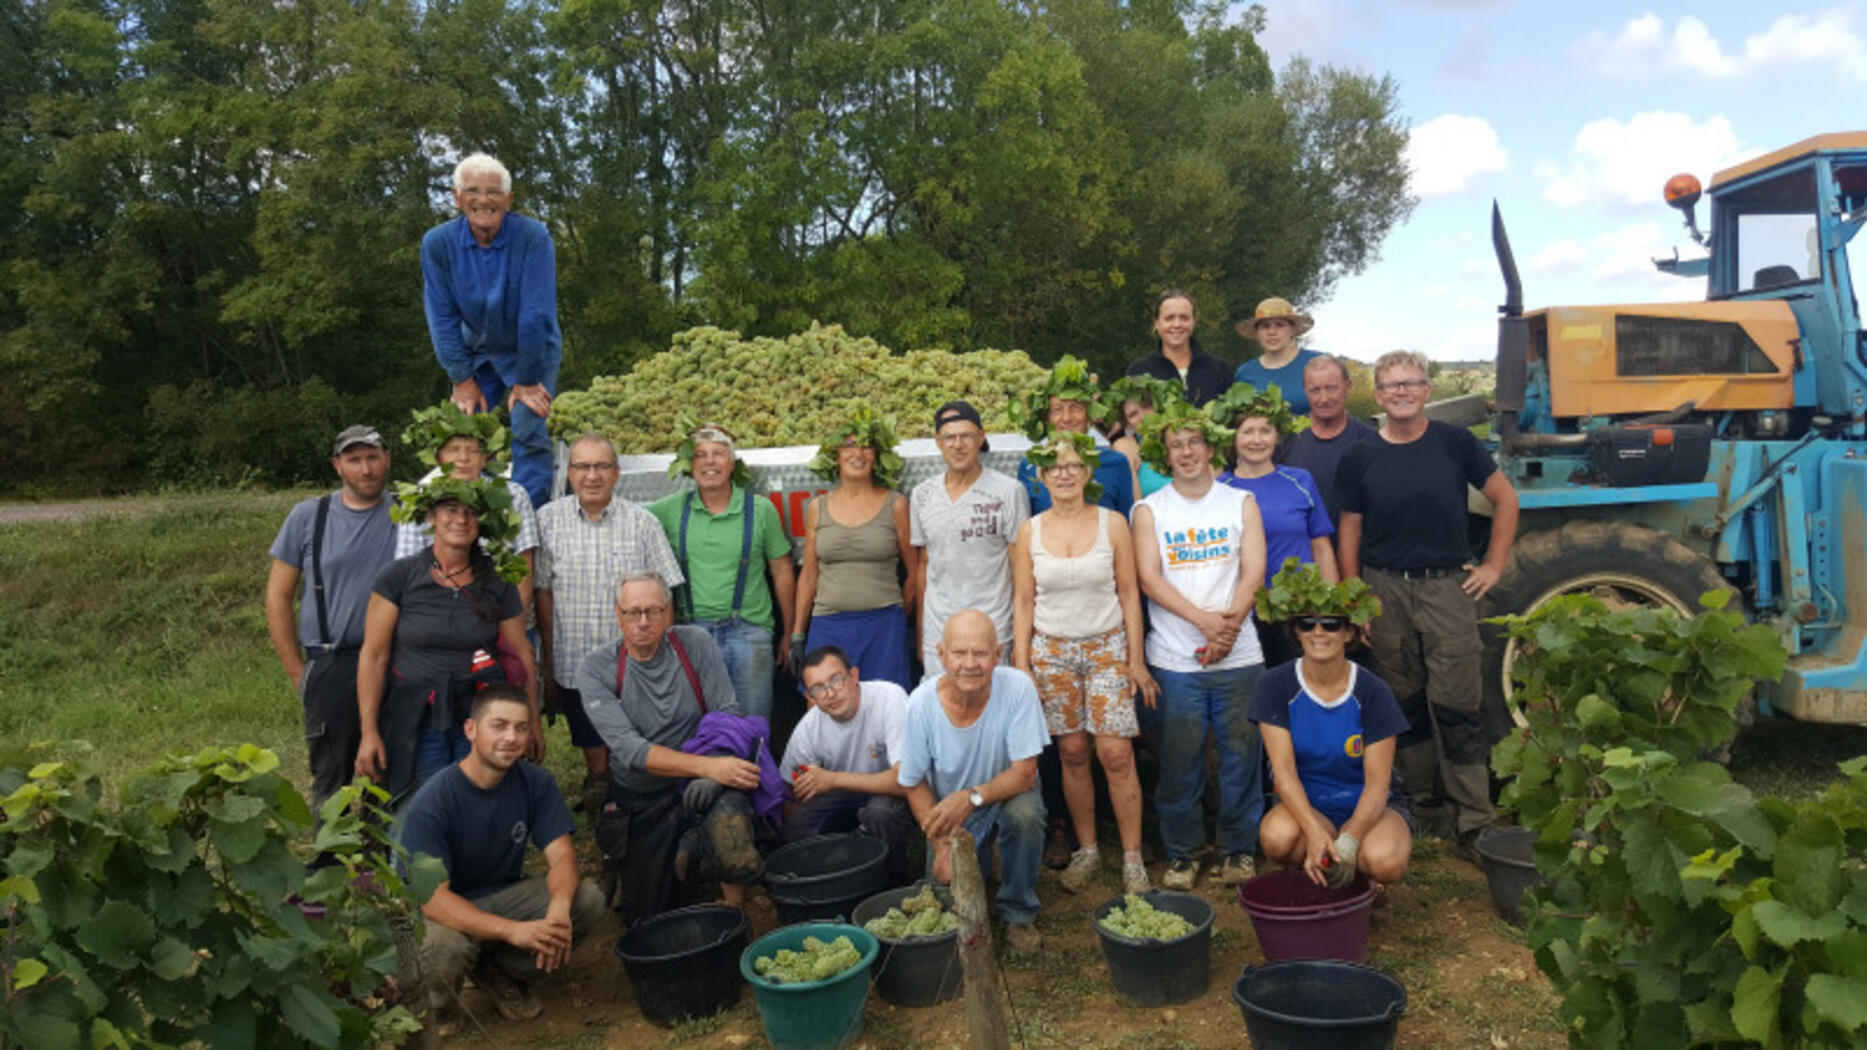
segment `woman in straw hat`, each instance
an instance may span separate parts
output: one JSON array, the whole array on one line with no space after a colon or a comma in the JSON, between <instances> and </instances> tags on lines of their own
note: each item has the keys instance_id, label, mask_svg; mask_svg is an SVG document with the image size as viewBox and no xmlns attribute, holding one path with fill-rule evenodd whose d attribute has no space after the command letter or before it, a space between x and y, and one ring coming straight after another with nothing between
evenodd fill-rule
<instances>
[{"instance_id":1,"label":"woman in straw hat","mask_svg":"<svg viewBox=\"0 0 1867 1050\"><path fill-rule=\"evenodd\" d=\"M1273 297L1262 300L1257 306L1252 317L1239 321L1235 328L1242 337L1259 343L1262 349L1260 356L1239 366L1235 374L1235 382L1251 384L1256 389L1277 388L1294 413L1308 415L1309 403L1303 384L1303 373L1310 360L1322 356L1316 351L1299 348L1299 339L1313 327L1313 318L1298 311L1285 299Z\"/></svg>"}]
</instances>

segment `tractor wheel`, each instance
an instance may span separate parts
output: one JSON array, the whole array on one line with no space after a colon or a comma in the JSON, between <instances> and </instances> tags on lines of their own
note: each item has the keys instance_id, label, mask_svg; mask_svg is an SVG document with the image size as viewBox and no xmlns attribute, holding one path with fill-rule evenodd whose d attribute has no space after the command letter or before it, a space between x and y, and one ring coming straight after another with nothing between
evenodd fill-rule
<instances>
[{"instance_id":1,"label":"tractor wheel","mask_svg":"<svg viewBox=\"0 0 1867 1050\"><path fill-rule=\"evenodd\" d=\"M1530 613L1559 595L1589 593L1611 609L1634 606L1662 606L1690 615L1699 610L1699 597L1707 591L1731 589L1711 561L1670 536L1638 525L1590 521L1570 521L1559 527L1524 535L1514 546L1499 583L1487 597L1481 616ZM1485 711L1494 729L1501 733L1526 721L1511 697L1511 668L1517 654L1517 644L1495 625L1483 625Z\"/></svg>"}]
</instances>

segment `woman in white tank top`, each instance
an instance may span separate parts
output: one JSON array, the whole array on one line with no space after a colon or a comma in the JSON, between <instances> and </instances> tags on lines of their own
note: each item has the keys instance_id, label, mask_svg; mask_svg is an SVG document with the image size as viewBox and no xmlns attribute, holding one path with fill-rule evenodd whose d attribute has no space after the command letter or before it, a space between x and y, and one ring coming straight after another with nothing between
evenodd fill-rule
<instances>
[{"instance_id":1,"label":"woman in white tank top","mask_svg":"<svg viewBox=\"0 0 1867 1050\"><path fill-rule=\"evenodd\" d=\"M1151 708L1158 692L1145 664L1140 598L1130 529L1122 517L1095 504L1091 472L1099 459L1091 438L1059 431L1026 454L1051 496L1051 507L1022 526L1011 552L1014 589L1013 664L1034 678L1061 761L1063 794L1080 844L1062 875L1064 889L1078 893L1101 870L1090 763L1092 752L1104 769L1122 843L1125 891L1143 893L1150 885L1141 854L1141 798L1131 739L1138 734L1134 697L1137 689Z\"/></svg>"}]
</instances>

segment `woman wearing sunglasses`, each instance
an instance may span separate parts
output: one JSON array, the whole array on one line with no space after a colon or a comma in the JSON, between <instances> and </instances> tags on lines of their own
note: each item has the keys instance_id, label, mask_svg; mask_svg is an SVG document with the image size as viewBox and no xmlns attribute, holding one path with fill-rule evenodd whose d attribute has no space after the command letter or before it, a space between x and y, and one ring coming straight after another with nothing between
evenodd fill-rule
<instances>
[{"instance_id":1,"label":"woman wearing sunglasses","mask_svg":"<svg viewBox=\"0 0 1867 1050\"><path fill-rule=\"evenodd\" d=\"M1260 616L1289 623L1302 650L1301 657L1267 670L1258 682L1247 714L1259 726L1277 800L1260 821L1260 846L1268 858L1290 867L1300 866L1317 885L1345 886L1358 871L1376 883L1392 883L1404 875L1410 855L1412 834L1406 800L1393 771L1398 736L1408 725L1390 688L1376 674L1348 660L1344 652L1353 631L1379 613L1379 602L1360 580L1328 584L1313 566L1290 565L1259 595Z\"/></svg>"}]
</instances>

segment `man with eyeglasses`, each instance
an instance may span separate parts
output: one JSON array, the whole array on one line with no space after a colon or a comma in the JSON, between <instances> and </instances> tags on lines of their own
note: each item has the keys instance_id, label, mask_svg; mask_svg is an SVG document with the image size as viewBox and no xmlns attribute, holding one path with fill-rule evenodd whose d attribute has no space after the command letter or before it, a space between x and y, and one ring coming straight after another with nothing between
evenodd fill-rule
<instances>
[{"instance_id":1,"label":"man with eyeglasses","mask_svg":"<svg viewBox=\"0 0 1867 1050\"><path fill-rule=\"evenodd\" d=\"M764 872L755 841L751 793L762 786L757 761L725 754L691 754L683 750L709 713L739 713L730 676L711 636L702 627L673 624L672 591L656 572L631 573L614 593L614 614L621 636L588 652L577 666L577 684L584 708L609 753L612 784L597 827L596 842L617 878L614 899L626 922L668 910L677 885L692 877L717 876L727 905L742 906L748 886Z\"/></svg>"},{"instance_id":2,"label":"man with eyeglasses","mask_svg":"<svg viewBox=\"0 0 1867 1050\"><path fill-rule=\"evenodd\" d=\"M1426 418L1425 407L1430 398L1429 362L1416 351L1393 351L1375 362L1376 397L1387 417L1375 441L1355 446L1343 457L1338 477L1342 499L1338 560L1344 577L1362 576L1382 601L1383 612L1368 628L1376 671L1390 684L1411 726L1401 737L1395 764L1421 824L1443 833L1450 830L1461 853L1475 860L1475 839L1495 818L1488 778L1489 739L1480 712L1482 642L1478 631L1477 604L1497 584L1515 536L1519 502L1513 487L1477 439L1468 430ZM1484 560L1475 562L1469 540L1468 487L1477 488L1493 508Z\"/></svg>"},{"instance_id":3,"label":"man with eyeglasses","mask_svg":"<svg viewBox=\"0 0 1867 1050\"><path fill-rule=\"evenodd\" d=\"M779 769L793 801L787 807L781 835L788 842L823 834L854 831L886 842L891 885L907 882L906 850L916 825L897 777L902 745L902 723L908 696L902 688L887 681L863 681L843 650L826 644L803 656L800 688L809 701L809 709L792 732Z\"/></svg>"},{"instance_id":4,"label":"man with eyeglasses","mask_svg":"<svg viewBox=\"0 0 1867 1050\"><path fill-rule=\"evenodd\" d=\"M575 498L555 500L538 511L540 546L534 579L537 623L541 646L545 708L565 714L573 744L583 750L587 767L581 797L586 816L594 822L600 812L609 784L609 751L587 717L575 684L577 669L585 654L617 637L617 625L610 608L623 579L638 572L655 572L671 589L685 580L658 521L633 503L614 496L620 473L613 445L602 434L590 433L577 438L570 447L569 481Z\"/></svg>"},{"instance_id":5,"label":"man with eyeglasses","mask_svg":"<svg viewBox=\"0 0 1867 1050\"><path fill-rule=\"evenodd\" d=\"M1009 476L983 466L980 456L989 447L978 411L964 400L943 404L934 414L936 440L946 467L944 474L919 483L910 496L910 543L927 551L918 563L922 666L927 677L939 673L938 649L947 619L960 609L978 608L994 621L1001 646L1010 644L1012 628L1012 581L1008 551L1021 526L1030 516L1030 503L1022 485Z\"/></svg>"},{"instance_id":6,"label":"man with eyeglasses","mask_svg":"<svg viewBox=\"0 0 1867 1050\"><path fill-rule=\"evenodd\" d=\"M1377 438L1375 428L1348 415L1346 404L1353 381L1346 363L1335 355L1318 355L1309 362L1302 375L1303 387L1309 402L1310 427L1288 438L1281 451L1280 462L1307 470L1317 485L1331 523L1339 529L1341 500L1336 480L1342 457L1354 446Z\"/></svg>"}]
</instances>

